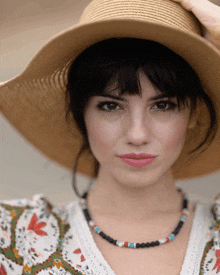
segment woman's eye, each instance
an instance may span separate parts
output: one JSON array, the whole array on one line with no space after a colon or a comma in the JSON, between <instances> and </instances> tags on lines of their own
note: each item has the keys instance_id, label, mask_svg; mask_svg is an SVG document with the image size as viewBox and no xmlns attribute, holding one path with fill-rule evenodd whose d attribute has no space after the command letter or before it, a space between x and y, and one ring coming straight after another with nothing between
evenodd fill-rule
<instances>
[{"instance_id":1,"label":"woman's eye","mask_svg":"<svg viewBox=\"0 0 220 275\"><path fill-rule=\"evenodd\" d=\"M174 110L177 106L178 105L170 101L159 101L161 102L157 102L154 106L157 106L157 108L152 108L157 110L160 111L169 111Z\"/></svg>"},{"instance_id":2,"label":"woman's eye","mask_svg":"<svg viewBox=\"0 0 220 275\"><path fill-rule=\"evenodd\" d=\"M106 101L105 102L101 102L96 106L101 110L109 112L114 111L115 111L117 106L118 108L119 106L116 102L112 102Z\"/></svg>"},{"instance_id":3,"label":"woman's eye","mask_svg":"<svg viewBox=\"0 0 220 275\"><path fill-rule=\"evenodd\" d=\"M153 109L157 109L155 110L164 112L167 111L171 111L175 109L177 106L178 105L170 101L160 101L153 105ZM120 105L119 104L115 102L106 101L104 102L99 102L98 106L97 104L98 109L103 110L101 111L111 112L116 111L120 109Z\"/></svg>"}]
</instances>

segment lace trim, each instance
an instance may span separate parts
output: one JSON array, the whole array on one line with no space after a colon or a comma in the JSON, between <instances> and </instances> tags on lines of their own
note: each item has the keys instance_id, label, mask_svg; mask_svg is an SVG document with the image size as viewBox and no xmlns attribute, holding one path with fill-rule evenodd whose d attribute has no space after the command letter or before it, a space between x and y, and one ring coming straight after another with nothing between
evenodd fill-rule
<instances>
[{"instance_id":1,"label":"lace trim","mask_svg":"<svg viewBox=\"0 0 220 275\"><path fill-rule=\"evenodd\" d=\"M115 274L108 264L101 252L96 245L87 223L85 219L81 210L81 208L78 201L75 201L71 203L71 204L68 208L68 210L70 218L70 223L71 227L74 231L75 237L76 235L79 240L80 246L83 253L87 259L91 270L92 270L92 273L87 273L86 275L94 274L95 275L115 275Z\"/></svg>"},{"instance_id":2,"label":"lace trim","mask_svg":"<svg viewBox=\"0 0 220 275\"><path fill-rule=\"evenodd\" d=\"M207 242L206 238L206 234L208 227L208 216L210 215L207 209L200 203L196 203L195 215L194 218L190 234L189 242L187 248L184 260L180 274L181 275L197 275L199 274L201 261L206 243Z\"/></svg>"}]
</instances>

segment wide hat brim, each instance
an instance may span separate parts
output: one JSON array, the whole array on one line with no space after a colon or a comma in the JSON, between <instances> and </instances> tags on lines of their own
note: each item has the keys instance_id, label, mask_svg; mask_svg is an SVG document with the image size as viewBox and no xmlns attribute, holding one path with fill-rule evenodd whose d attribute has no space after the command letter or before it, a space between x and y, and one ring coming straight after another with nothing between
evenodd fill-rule
<instances>
[{"instance_id":1,"label":"wide hat brim","mask_svg":"<svg viewBox=\"0 0 220 275\"><path fill-rule=\"evenodd\" d=\"M68 29L54 37L41 49L23 72L14 78L0 86L0 110L6 118L25 138L45 155L52 160L69 169L73 168L76 157L82 144L82 137L74 122L67 124L65 118L66 112L65 91L68 69L71 63L80 53L91 45L105 39L116 37L129 37L152 40L162 44L181 56L193 67L200 79L205 91L212 98L217 114L217 120L220 121L220 55L216 47L210 43L201 36L201 30L197 30L200 34L180 27L176 27L163 22L153 22L140 19L116 19L111 19L82 23ZM184 148L178 159L172 168L174 179L187 179L210 174L220 169L220 130L208 149L195 159L188 157L188 152L196 147L202 139L204 133L207 129L209 122L209 117L205 105L201 107L199 124L188 134ZM77 171L86 176L94 177L94 157L87 151L80 159ZM192 13L182 11L192 18ZM197 21L198 26L202 28Z\"/></svg>"}]
</instances>

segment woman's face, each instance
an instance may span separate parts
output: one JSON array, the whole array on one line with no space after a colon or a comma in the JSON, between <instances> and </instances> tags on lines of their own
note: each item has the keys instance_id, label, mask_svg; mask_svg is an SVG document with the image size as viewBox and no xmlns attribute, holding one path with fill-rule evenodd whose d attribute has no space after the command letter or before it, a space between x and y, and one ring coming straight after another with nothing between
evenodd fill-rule
<instances>
[{"instance_id":1,"label":"woman's face","mask_svg":"<svg viewBox=\"0 0 220 275\"><path fill-rule=\"evenodd\" d=\"M141 186L152 183L158 180L168 172L178 157L183 147L187 127L193 127L193 120L192 124L188 124L189 116L189 108L178 110L176 99L163 98L158 100L152 100L151 98L161 94L153 85L145 74L140 69L139 73L142 95L142 97L138 95L123 95L124 101L120 100L116 100L109 97L97 96L91 98L88 103L85 110L84 116L90 147L93 154L100 164L99 175L116 179L119 182L132 186ZM119 156L132 153L138 154L141 153L151 154L156 156L153 162L145 166L137 167L130 165L122 160ZM118 95L118 90L111 91L115 84L114 82L106 88L106 91L112 95Z\"/></svg>"}]
</instances>

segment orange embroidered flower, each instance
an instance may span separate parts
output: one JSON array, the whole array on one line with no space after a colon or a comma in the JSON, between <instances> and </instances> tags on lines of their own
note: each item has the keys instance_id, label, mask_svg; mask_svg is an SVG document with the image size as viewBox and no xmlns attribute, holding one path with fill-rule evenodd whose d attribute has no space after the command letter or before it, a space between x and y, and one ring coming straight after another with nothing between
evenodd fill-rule
<instances>
[{"instance_id":1,"label":"orange embroidered flower","mask_svg":"<svg viewBox=\"0 0 220 275\"><path fill-rule=\"evenodd\" d=\"M31 273L31 267L30 267L26 264L24 267L24 271L28 273Z\"/></svg>"},{"instance_id":2,"label":"orange embroidered flower","mask_svg":"<svg viewBox=\"0 0 220 275\"><path fill-rule=\"evenodd\" d=\"M0 263L0 275L7 275L7 273L6 269L4 265Z\"/></svg>"},{"instance_id":3,"label":"orange embroidered flower","mask_svg":"<svg viewBox=\"0 0 220 275\"><path fill-rule=\"evenodd\" d=\"M218 231L220 227L220 224L217 224L215 227L215 231Z\"/></svg>"},{"instance_id":4,"label":"orange embroidered flower","mask_svg":"<svg viewBox=\"0 0 220 275\"><path fill-rule=\"evenodd\" d=\"M10 215L13 219L16 215L16 211L14 210L10 210Z\"/></svg>"},{"instance_id":5,"label":"orange embroidered flower","mask_svg":"<svg viewBox=\"0 0 220 275\"><path fill-rule=\"evenodd\" d=\"M55 259L53 262L54 267L55 266L59 269L61 266L63 269L63 264L62 263L59 259Z\"/></svg>"},{"instance_id":6,"label":"orange embroidered flower","mask_svg":"<svg viewBox=\"0 0 220 275\"><path fill-rule=\"evenodd\" d=\"M220 272L220 250L216 250L216 256L217 258L216 263L213 269L213 271L216 267L217 269L216 273Z\"/></svg>"},{"instance_id":7,"label":"orange embroidered flower","mask_svg":"<svg viewBox=\"0 0 220 275\"><path fill-rule=\"evenodd\" d=\"M20 252L14 247L13 250L14 253L16 258L19 258L20 257L18 253Z\"/></svg>"},{"instance_id":8,"label":"orange embroidered flower","mask_svg":"<svg viewBox=\"0 0 220 275\"><path fill-rule=\"evenodd\" d=\"M29 227L28 225L28 230L32 230L37 234L41 236L47 235L47 233L42 230L41 229L41 228L46 226L46 223L45 222L41 222L37 223L38 221L37 215L34 213L30 222Z\"/></svg>"}]
</instances>

